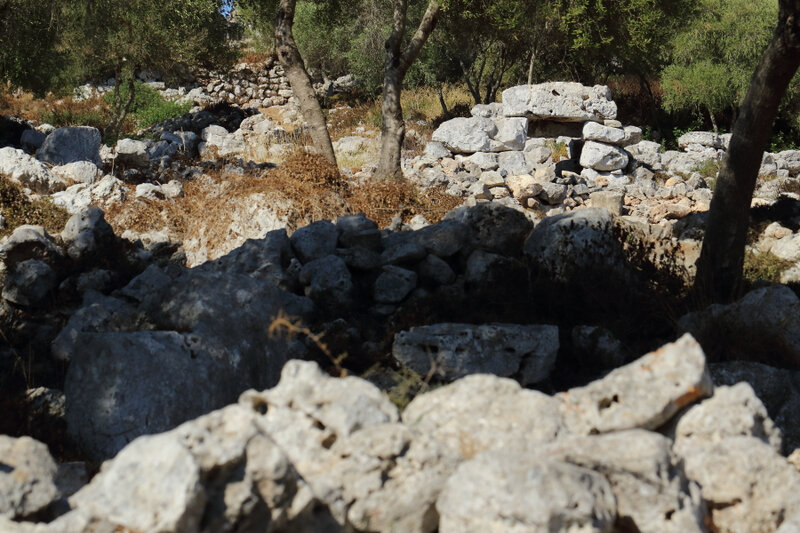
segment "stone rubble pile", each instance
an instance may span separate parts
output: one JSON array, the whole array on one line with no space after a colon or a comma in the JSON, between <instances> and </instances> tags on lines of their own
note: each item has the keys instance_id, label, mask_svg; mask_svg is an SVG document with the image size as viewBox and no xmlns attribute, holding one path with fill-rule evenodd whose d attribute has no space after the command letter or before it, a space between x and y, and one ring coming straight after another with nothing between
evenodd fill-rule
<instances>
[{"instance_id":1,"label":"stone rubble pile","mask_svg":"<svg viewBox=\"0 0 800 533\"><path fill-rule=\"evenodd\" d=\"M681 151L663 151L658 143L642 139L642 130L635 126L623 126L616 118L616 107L606 86L585 87L577 83L554 82L530 86L513 87L503 92L503 103L474 106L471 118L456 118L442 124L433 134L424 154L407 162L405 175L424 186L444 186L452 194L464 197L470 202L492 200L512 207L516 205L549 216L586 206L604 207L616 214L628 214L645 218L651 222L682 218L692 213L707 211L712 194L706 179L714 177L730 138L730 134L718 135L708 132L689 132L678 139ZM760 172L762 183L757 196L772 198L783 192L791 192L800 172L800 151L789 150L775 154L765 153Z\"/></svg>"},{"instance_id":2,"label":"stone rubble pile","mask_svg":"<svg viewBox=\"0 0 800 533\"><path fill-rule=\"evenodd\" d=\"M522 388L515 381L480 373L416 397L401 413L374 385L356 377L331 378L313 363L293 360L284 365L278 385L262 392L247 391L234 403L160 434L140 437L123 448L88 484L67 489L45 447L30 439L0 438L5 468L0 474L0 528L10 533L81 533L117 530L174 532L271 531L483 532L488 531L547 532L631 530L656 533L796 531L800 510L800 472L781 455L781 435L748 383L713 387L702 349L689 334L592 383L552 396ZM49 513L54 519L37 524L25 521Z\"/></svg>"},{"instance_id":3,"label":"stone rubble pile","mask_svg":"<svg viewBox=\"0 0 800 533\"><path fill-rule=\"evenodd\" d=\"M618 121L608 88L555 83L508 89L503 103L474 107L473 116L443 123L422 156L407 163L419 184L443 184L467 203L440 221L383 230L362 214L316 222L290 233L270 227L216 260L185 268L187 254L167 244L146 249L135 235L115 236L98 206L121 201L132 188L106 171L113 165L147 202L166 202L182 193L182 182L160 180L168 168L194 180L216 161L270 160L291 144L292 112L280 125L263 114L238 110L225 117L200 110L157 126L157 141L119 140L113 149L102 146L95 128L42 128L26 137L24 149L0 148L0 174L74 213L61 235L50 235L40 226L22 226L0 243L0 318L11 320L67 371L62 390L40 388L27 391L60 421L86 458L105 464L89 484L84 463L55 463L43 445L32 440L0 437L0 532L166 531L491 531L792 532L800 526L800 473L781 455L800 447L800 298L780 284L759 286L731 305L716 305L677 319L682 338L635 361L608 329L575 320L565 326L526 320L525 309L557 307L540 289L586 287L616 294L598 306L613 315L614 304L629 307L648 281L632 256L691 275L702 235L702 215L712 194L695 168L723 157L729 138L698 131L680 137L681 152L667 152ZM268 331L270 322L280 315L327 333L332 352L395 369L369 378L433 380L442 387L415 397L402 413L374 385L356 377L333 379L308 360L319 356L309 341ZM767 225L753 247L796 263L784 273L788 282L800 277L800 212ZM800 151L764 156L762 194L800 200L780 187L799 178ZM559 363L575 354L602 379L552 395L519 386L550 388ZM784 369L750 361L711 363L696 342L739 359L759 358ZM367 143L348 136L337 147L357 152ZM204 160L182 168L178 152Z\"/></svg>"}]
</instances>

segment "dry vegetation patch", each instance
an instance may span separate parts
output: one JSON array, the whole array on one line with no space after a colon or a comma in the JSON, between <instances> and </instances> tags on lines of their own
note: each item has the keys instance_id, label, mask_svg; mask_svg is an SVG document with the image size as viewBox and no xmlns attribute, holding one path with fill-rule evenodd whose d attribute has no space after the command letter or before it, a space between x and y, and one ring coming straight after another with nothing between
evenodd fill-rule
<instances>
[{"instance_id":1,"label":"dry vegetation patch","mask_svg":"<svg viewBox=\"0 0 800 533\"><path fill-rule=\"evenodd\" d=\"M463 199L446 193L443 188L431 188L420 192L415 185L405 180L394 180L382 181L372 180L352 189L348 201L353 212L363 212L369 218L377 222L380 228L389 226L395 216L400 216L405 223L415 215L421 214L431 223L436 223L441 220L446 213L463 203Z\"/></svg>"},{"instance_id":2,"label":"dry vegetation patch","mask_svg":"<svg viewBox=\"0 0 800 533\"><path fill-rule=\"evenodd\" d=\"M25 224L43 225L49 233L54 234L62 231L69 217L68 213L63 209L55 205L47 198L29 199L20 186L0 175L0 211L5 220L5 224L0 230L0 237L11 234L16 227Z\"/></svg>"}]
</instances>

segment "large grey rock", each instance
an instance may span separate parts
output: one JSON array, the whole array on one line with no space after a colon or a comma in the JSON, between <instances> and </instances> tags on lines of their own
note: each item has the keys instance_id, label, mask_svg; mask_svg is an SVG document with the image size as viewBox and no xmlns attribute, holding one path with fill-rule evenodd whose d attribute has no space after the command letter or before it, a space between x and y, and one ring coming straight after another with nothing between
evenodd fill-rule
<instances>
[{"instance_id":1,"label":"large grey rock","mask_svg":"<svg viewBox=\"0 0 800 533\"><path fill-rule=\"evenodd\" d=\"M587 141L584 145L580 159L580 164L582 167L589 168L600 171L610 171L623 169L628 165L629 159L628 155L623 150L618 147L593 141Z\"/></svg>"},{"instance_id":2,"label":"large grey rock","mask_svg":"<svg viewBox=\"0 0 800 533\"><path fill-rule=\"evenodd\" d=\"M450 212L445 216L445 220L455 220L464 224L469 228L472 236L472 245L479 249L504 255L517 255L521 253L523 244L533 228L533 225L525 215L516 210L498 204L494 202L488 202L469 207L460 207Z\"/></svg>"},{"instance_id":3,"label":"large grey rock","mask_svg":"<svg viewBox=\"0 0 800 533\"><path fill-rule=\"evenodd\" d=\"M566 214L549 217L537 225L525 242L524 251L533 264L558 281L566 282L572 279L578 280L608 273L624 276L625 258L620 244L615 238L613 232L613 219L607 210L593 208L577 210Z\"/></svg>"},{"instance_id":4,"label":"large grey rock","mask_svg":"<svg viewBox=\"0 0 800 533\"><path fill-rule=\"evenodd\" d=\"M709 162L718 161L718 153L712 150L713 153L679 152L670 150L660 154L660 163L663 168L671 172L689 174L696 171L701 166Z\"/></svg>"},{"instance_id":5,"label":"large grey rock","mask_svg":"<svg viewBox=\"0 0 800 533\"><path fill-rule=\"evenodd\" d=\"M119 165L134 167L145 167L149 165L150 159L147 150L147 144L142 141L125 138L117 141L115 148L116 156L116 161Z\"/></svg>"},{"instance_id":6,"label":"large grey rock","mask_svg":"<svg viewBox=\"0 0 800 533\"><path fill-rule=\"evenodd\" d=\"M375 279L373 294L374 300L379 303L398 303L404 299L417 285L417 274L413 271L392 265L385 265L380 275Z\"/></svg>"},{"instance_id":7,"label":"large grey rock","mask_svg":"<svg viewBox=\"0 0 800 533\"><path fill-rule=\"evenodd\" d=\"M337 218L336 223L336 227L339 233L338 241L341 246L348 247L359 247L371 249L377 249L380 245L380 234L377 223L369 219L362 213L354 215L345 215Z\"/></svg>"},{"instance_id":8,"label":"large grey rock","mask_svg":"<svg viewBox=\"0 0 800 533\"><path fill-rule=\"evenodd\" d=\"M782 457L768 444L756 437L738 436L723 439L711 447L702 447L695 451L683 454L686 475L702 487L702 496L708 503L714 528L721 533L757 532L776 531L781 523L800 507L800 473Z\"/></svg>"},{"instance_id":9,"label":"large grey rock","mask_svg":"<svg viewBox=\"0 0 800 533\"><path fill-rule=\"evenodd\" d=\"M85 126L78 127L66 127L58 128L48 135L41 147L37 151L36 157L42 161L57 165L61 165L77 161L91 161L101 168L102 164L99 154L99 150L101 143L101 134L96 128Z\"/></svg>"},{"instance_id":10,"label":"large grey rock","mask_svg":"<svg viewBox=\"0 0 800 533\"><path fill-rule=\"evenodd\" d=\"M584 124L583 131L583 136L584 140L604 143L616 145L623 145L626 138L625 131L621 128L611 127L603 125L593 121L589 121Z\"/></svg>"},{"instance_id":11,"label":"large grey rock","mask_svg":"<svg viewBox=\"0 0 800 533\"><path fill-rule=\"evenodd\" d=\"M750 384L758 397L764 404L771 418L781 431L784 449L787 453L792 450L800 448L800 427L796 414L800 408L800 374L796 372L787 372L786 369L772 367L764 364L752 361L731 361L719 363L713 363L709 365L711 374L715 385L735 385L743 381Z\"/></svg>"},{"instance_id":12,"label":"large grey rock","mask_svg":"<svg viewBox=\"0 0 800 533\"><path fill-rule=\"evenodd\" d=\"M141 435L166 431L186 421L235 401L249 379L246 361L238 361L227 354L211 352L198 338L175 332L140 331L127 333L83 333L77 337L82 349L74 353L65 380L67 407L66 419L69 435L93 461L112 457L128 443Z\"/></svg>"},{"instance_id":13,"label":"large grey rock","mask_svg":"<svg viewBox=\"0 0 800 533\"><path fill-rule=\"evenodd\" d=\"M436 505L440 516L439 531L443 533L480 533L489 531L540 532L612 532L616 516L616 502L610 485L604 476L596 472L569 464L532 457L527 454L499 451L484 453L465 463L448 479Z\"/></svg>"},{"instance_id":14,"label":"large grey rock","mask_svg":"<svg viewBox=\"0 0 800 533\"><path fill-rule=\"evenodd\" d=\"M331 222L327 220L322 220L300 228L295 231L290 238L293 249L299 260L304 263L330 255L335 251L337 245L338 233L336 226Z\"/></svg>"},{"instance_id":15,"label":"large grey rock","mask_svg":"<svg viewBox=\"0 0 800 533\"><path fill-rule=\"evenodd\" d=\"M21 225L15 229L11 235L0 248L0 258L9 269L18 263L28 259L39 259L53 266L59 264L64 259L64 252L42 226L32 225Z\"/></svg>"},{"instance_id":16,"label":"large grey rock","mask_svg":"<svg viewBox=\"0 0 800 533\"><path fill-rule=\"evenodd\" d=\"M303 356L302 346L282 335L274 336L268 332L270 322L282 313L305 320L313 308L312 302L275 287L274 283L235 273L206 270L190 270L169 276L155 268L146 271L121 291L129 304L114 298L93 300L74 314L67 326L53 342L54 356L72 360L65 381L68 429L96 457L108 457L133 438L147 432L168 430L176 424L229 403L242 391L252 387L264 388L275 384L284 362L293 355Z\"/></svg>"},{"instance_id":17,"label":"large grey rock","mask_svg":"<svg viewBox=\"0 0 800 533\"><path fill-rule=\"evenodd\" d=\"M114 240L113 228L105 221L103 210L96 206L92 206L70 217L60 236L65 244L67 253L73 260L82 261L101 250L107 252Z\"/></svg>"},{"instance_id":18,"label":"large grey rock","mask_svg":"<svg viewBox=\"0 0 800 533\"><path fill-rule=\"evenodd\" d=\"M58 498L59 494L55 481L58 467L49 452L46 445L29 437L14 438L0 434L0 516L12 519L32 519L36 513L42 511Z\"/></svg>"},{"instance_id":19,"label":"large grey rock","mask_svg":"<svg viewBox=\"0 0 800 533\"><path fill-rule=\"evenodd\" d=\"M532 167L527 162L524 151L515 151L503 152L498 155L498 168L500 173L505 172L507 175L512 176L526 174L532 170Z\"/></svg>"},{"instance_id":20,"label":"large grey rock","mask_svg":"<svg viewBox=\"0 0 800 533\"><path fill-rule=\"evenodd\" d=\"M800 368L800 301L793 291L784 285L775 284L750 291L740 300L729 305L715 304L710 306L705 310L687 314L678 321L681 328L693 334L707 349L725 353L725 359L751 359L757 354L761 354L765 361L770 361L792 368Z\"/></svg>"},{"instance_id":21,"label":"large grey rock","mask_svg":"<svg viewBox=\"0 0 800 533\"><path fill-rule=\"evenodd\" d=\"M292 288L295 280L287 271L290 261L294 257L289 238L285 229L269 231L263 239L249 239L243 244L224 256L212 261L207 262L197 268L243 274L274 283L275 285L288 290Z\"/></svg>"},{"instance_id":22,"label":"large grey rock","mask_svg":"<svg viewBox=\"0 0 800 533\"><path fill-rule=\"evenodd\" d=\"M347 507L347 522L360 531L372 531L426 533L436 531L439 522L435 507L436 500L447 478L458 464L450 458L443 456L441 448L437 443L422 438L401 424L387 423L369 426L349 436L337 440L331 448L330 460L315 475L331 487L342 487L328 492L331 497L334 493L344 505L334 500L334 508Z\"/></svg>"},{"instance_id":23,"label":"large grey rock","mask_svg":"<svg viewBox=\"0 0 800 533\"><path fill-rule=\"evenodd\" d=\"M494 151L520 151L524 149L528 130L528 120L524 118L496 118L494 121L497 127L497 132L493 139L498 142L500 146Z\"/></svg>"},{"instance_id":24,"label":"large grey rock","mask_svg":"<svg viewBox=\"0 0 800 533\"><path fill-rule=\"evenodd\" d=\"M25 129L20 136L20 144L23 149L31 153L36 151L43 143L46 137L45 134L34 129Z\"/></svg>"},{"instance_id":25,"label":"large grey rock","mask_svg":"<svg viewBox=\"0 0 800 533\"><path fill-rule=\"evenodd\" d=\"M302 267L299 277L300 282L305 286L305 294L310 298L325 305L346 305L351 302L354 288L352 276L343 259L334 255L329 255L322 258L311 261Z\"/></svg>"},{"instance_id":26,"label":"large grey rock","mask_svg":"<svg viewBox=\"0 0 800 533\"><path fill-rule=\"evenodd\" d=\"M684 407L711 393L713 386L705 364L705 356L699 344L689 335L684 335L680 339L611 372L603 378L583 387L571 389L556 396L561 402L561 410L566 427L573 433L580 434L604 433L634 428L655 429L663 424Z\"/></svg>"},{"instance_id":27,"label":"large grey rock","mask_svg":"<svg viewBox=\"0 0 800 533\"><path fill-rule=\"evenodd\" d=\"M458 117L442 123L432 135L432 141L441 143L450 151L456 153L467 153L496 151L500 143L493 143L492 138L498 131L497 127L493 121L487 118L474 117L468 118Z\"/></svg>"},{"instance_id":28,"label":"large grey rock","mask_svg":"<svg viewBox=\"0 0 800 533\"><path fill-rule=\"evenodd\" d=\"M544 119L566 122L583 122L589 120L599 121L616 118L617 107L607 86L598 85L590 88L574 82L552 82L535 85L523 85L507 89L502 93L503 115Z\"/></svg>"},{"instance_id":29,"label":"large grey rock","mask_svg":"<svg viewBox=\"0 0 800 533\"><path fill-rule=\"evenodd\" d=\"M626 150L637 162L650 168L650 169L657 170L662 168L661 159L661 146L657 143L650 141L641 141L635 144L626 146Z\"/></svg>"},{"instance_id":30,"label":"large grey rock","mask_svg":"<svg viewBox=\"0 0 800 533\"><path fill-rule=\"evenodd\" d=\"M275 441L286 454L294 467L318 498L326 503L333 516L342 524L346 519L349 506L352 502L347 493L355 489L362 493L371 491L376 480L380 485L380 477L372 476L359 487L343 489L340 477L332 476L332 467L343 458L338 445L354 449L341 442L355 437L361 432L372 427L396 423L399 417L397 409L377 387L359 378L351 377L336 379L324 374L315 363L292 360L284 366L279 384L272 389L259 393L249 391L240 398L240 404L251 406L263 414L258 423ZM386 456L400 455L390 443ZM361 455L373 455L376 451L364 450L359 446ZM362 469L373 470L368 463L361 465ZM372 465L378 466L373 459Z\"/></svg>"},{"instance_id":31,"label":"large grey rock","mask_svg":"<svg viewBox=\"0 0 800 533\"><path fill-rule=\"evenodd\" d=\"M488 373L503 377L517 377L523 385L540 382L547 378L552 370L559 347L557 326L539 325L487 324L478 326L466 324L443 323L429 326L416 327L396 334L392 349L394 359L422 375L433 373L443 379L452 380L474 373Z\"/></svg>"},{"instance_id":32,"label":"large grey rock","mask_svg":"<svg viewBox=\"0 0 800 533\"><path fill-rule=\"evenodd\" d=\"M70 499L74 514L82 515L89 521L96 521L135 531L195 531L208 533L258 527L260 531L292 530L303 531L301 515L313 513L314 499L285 455L260 424L261 414L253 405L230 405L161 435L139 438L106 464L90 484ZM326 523L316 523L316 528L324 528Z\"/></svg>"},{"instance_id":33,"label":"large grey rock","mask_svg":"<svg viewBox=\"0 0 800 533\"><path fill-rule=\"evenodd\" d=\"M86 514L138 531L195 531L199 529L205 497L200 480L201 472L189 449L171 435L166 434L139 438L118 455L114 460L105 464L103 469L90 484L70 498L71 505Z\"/></svg>"},{"instance_id":34,"label":"large grey rock","mask_svg":"<svg viewBox=\"0 0 800 533\"><path fill-rule=\"evenodd\" d=\"M687 480L679 457L671 451L671 440L657 433L637 429L593 436L566 436L552 443L529 448L532 455L562 461L600 473L608 479L616 499L617 523L622 529L644 533L660 533L705 532L705 506L700 494L700 488Z\"/></svg>"},{"instance_id":35,"label":"large grey rock","mask_svg":"<svg viewBox=\"0 0 800 533\"><path fill-rule=\"evenodd\" d=\"M796 175L800 170L800 150L786 150L775 154L776 161L781 161L781 167L787 169L792 175Z\"/></svg>"},{"instance_id":36,"label":"large grey rock","mask_svg":"<svg viewBox=\"0 0 800 533\"><path fill-rule=\"evenodd\" d=\"M758 438L768 444L777 452L781 453L781 434L769 417L766 409L749 384L742 382L730 387L726 386L715 387L713 396L688 410L678 421L675 430L675 451L682 455L692 452L703 447L710 447L724 439L736 436L749 436Z\"/></svg>"},{"instance_id":37,"label":"large grey rock","mask_svg":"<svg viewBox=\"0 0 800 533\"><path fill-rule=\"evenodd\" d=\"M67 181L58 175L53 173L43 164L21 150L10 147L0 148L0 176L4 176L14 182L30 189L35 193L46 194L64 190L67 186Z\"/></svg>"},{"instance_id":38,"label":"large grey rock","mask_svg":"<svg viewBox=\"0 0 800 533\"><path fill-rule=\"evenodd\" d=\"M95 183L98 179L100 172L96 165L89 161L77 161L64 165L56 166L51 169L53 173L70 182L75 183L82 183L91 184Z\"/></svg>"},{"instance_id":39,"label":"large grey rock","mask_svg":"<svg viewBox=\"0 0 800 533\"><path fill-rule=\"evenodd\" d=\"M559 401L538 391L521 388L518 382L511 379L482 374L468 376L448 385L417 396L411 401L402 414L404 424L427 439L440 443L446 449L446 454L459 460L471 458L482 451L498 450L550 442L565 430L559 408Z\"/></svg>"},{"instance_id":40,"label":"large grey rock","mask_svg":"<svg viewBox=\"0 0 800 533\"><path fill-rule=\"evenodd\" d=\"M685 150L693 145L698 145L704 147L709 147L717 149L727 149L730 138L730 135L720 135L713 132L701 131L692 131L681 135L678 139L678 144L680 148Z\"/></svg>"},{"instance_id":41,"label":"large grey rock","mask_svg":"<svg viewBox=\"0 0 800 533\"><path fill-rule=\"evenodd\" d=\"M15 264L7 273L2 290L2 298L18 305L27 307L36 305L42 302L47 295L55 288L58 282L58 276L47 263L36 259L28 259Z\"/></svg>"},{"instance_id":42,"label":"large grey rock","mask_svg":"<svg viewBox=\"0 0 800 533\"><path fill-rule=\"evenodd\" d=\"M434 225L428 226L416 232L416 241L428 252L442 258L453 256L469 244L470 236L470 228L465 224L456 220L446 219Z\"/></svg>"},{"instance_id":43,"label":"large grey rock","mask_svg":"<svg viewBox=\"0 0 800 533\"><path fill-rule=\"evenodd\" d=\"M451 152L458 153L491 152L501 152L511 150L523 150L527 134L527 120L519 118L499 118L494 120L481 117L458 117L442 123L432 135L432 141L440 143Z\"/></svg>"}]
</instances>

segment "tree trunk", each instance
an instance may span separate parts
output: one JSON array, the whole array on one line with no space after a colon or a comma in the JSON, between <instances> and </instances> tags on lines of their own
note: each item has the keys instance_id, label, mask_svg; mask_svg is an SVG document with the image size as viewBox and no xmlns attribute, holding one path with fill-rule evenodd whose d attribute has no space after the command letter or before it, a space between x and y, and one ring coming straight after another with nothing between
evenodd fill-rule
<instances>
[{"instance_id":1,"label":"tree trunk","mask_svg":"<svg viewBox=\"0 0 800 533\"><path fill-rule=\"evenodd\" d=\"M401 159L401 151L405 133L405 127L402 114L401 99L402 83L408 69L418 56L422 47L435 27L438 20L440 9L438 0L430 0L426 11L409 44L402 50L402 41L405 34L408 0L394 0L394 16L392 32L386 43L385 74L383 88L381 144L381 153L378 169L376 174L379 179L388 179L402 176Z\"/></svg>"},{"instance_id":2,"label":"tree trunk","mask_svg":"<svg viewBox=\"0 0 800 533\"><path fill-rule=\"evenodd\" d=\"M309 128L312 141L315 148L335 166L336 158L327 127L325 118L293 36L292 30L296 0L281 0L279 7L275 32L276 42L276 52L291 86L294 95L298 100L303 117Z\"/></svg>"},{"instance_id":3,"label":"tree trunk","mask_svg":"<svg viewBox=\"0 0 800 533\"><path fill-rule=\"evenodd\" d=\"M694 287L695 294L705 303L730 301L736 297L741 288L745 244L749 221L749 211L758 172L780 102L794 74L800 65L800 0L780 0L778 24L772 39L756 69L734 126L731 141L716 183Z\"/></svg>"}]
</instances>

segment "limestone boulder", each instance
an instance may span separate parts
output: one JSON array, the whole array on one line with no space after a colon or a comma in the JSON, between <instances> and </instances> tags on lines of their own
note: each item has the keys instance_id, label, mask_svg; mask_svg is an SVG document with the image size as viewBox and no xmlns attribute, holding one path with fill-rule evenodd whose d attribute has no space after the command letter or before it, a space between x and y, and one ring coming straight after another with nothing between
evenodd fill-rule
<instances>
[{"instance_id":1,"label":"limestone boulder","mask_svg":"<svg viewBox=\"0 0 800 533\"><path fill-rule=\"evenodd\" d=\"M151 161L147 150L148 148L146 143L142 141L125 138L117 141L115 148L116 158L116 162L121 165L128 167L147 167Z\"/></svg>"},{"instance_id":2,"label":"limestone boulder","mask_svg":"<svg viewBox=\"0 0 800 533\"><path fill-rule=\"evenodd\" d=\"M615 146L594 141L587 141L584 145L580 159L580 164L582 167L589 168L599 171L611 171L623 169L629 164L629 156L625 151Z\"/></svg>"},{"instance_id":3,"label":"limestone boulder","mask_svg":"<svg viewBox=\"0 0 800 533\"><path fill-rule=\"evenodd\" d=\"M612 371L603 378L583 387L571 389L556 396L561 402L561 411L565 425L572 433L584 435L617 431L636 428L655 429L666 422L681 409L712 393L713 385L707 370L705 356L699 344L689 335L685 335L678 340L640 358L632 363Z\"/></svg>"},{"instance_id":4,"label":"limestone boulder","mask_svg":"<svg viewBox=\"0 0 800 533\"><path fill-rule=\"evenodd\" d=\"M77 127L61 127L50 133L36 153L38 160L57 165L62 165L78 161L89 161L100 167L102 163L99 153L101 142L100 132L96 128L85 126Z\"/></svg>"},{"instance_id":5,"label":"limestone boulder","mask_svg":"<svg viewBox=\"0 0 800 533\"><path fill-rule=\"evenodd\" d=\"M47 194L64 190L68 183L66 179L57 174L52 173L45 165L23 151L10 147L0 148L0 175L39 194Z\"/></svg>"},{"instance_id":6,"label":"limestone boulder","mask_svg":"<svg viewBox=\"0 0 800 533\"><path fill-rule=\"evenodd\" d=\"M56 484L57 466L50 454L46 445L29 437L15 438L0 434L0 517L19 520L32 519L58 498L59 494Z\"/></svg>"},{"instance_id":7,"label":"limestone boulder","mask_svg":"<svg viewBox=\"0 0 800 533\"><path fill-rule=\"evenodd\" d=\"M560 532L577 531L588 532L612 532L616 516L616 503L611 485L603 475L588 469L556 461L550 461L520 453L499 451L484 453L462 464L448 480L435 505L440 515L439 531L443 533L476 533L489 531Z\"/></svg>"},{"instance_id":8,"label":"limestone boulder","mask_svg":"<svg viewBox=\"0 0 800 533\"><path fill-rule=\"evenodd\" d=\"M503 114L508 117L524 117L565 122L601 121L616 118L617 107L607 86L598 85L588 87L576 82L551 82L535 85L523 85L506 89L502 94Z\"/></svg>"},{"instance_id":9,"label":"limestone boulder","mask_svg":"<svg viewBox=\"0 0 800 533\"><path fill-rule=\"evenodd\" d=\"M552 443L530 448L531 455L560 461L601 473L608 479L616 501L617 524L625 524L625 528L643 533L656 533L705 532L706 512L699 485L688 480L682 466L680 457L672 452L672 440L654 432L635 429L599 435L583 436L566 436Z\"/></svg>"}]
</instances>

